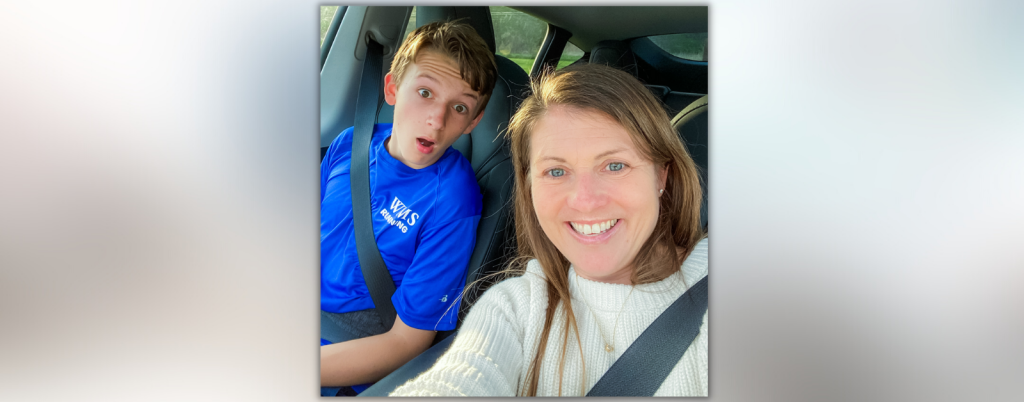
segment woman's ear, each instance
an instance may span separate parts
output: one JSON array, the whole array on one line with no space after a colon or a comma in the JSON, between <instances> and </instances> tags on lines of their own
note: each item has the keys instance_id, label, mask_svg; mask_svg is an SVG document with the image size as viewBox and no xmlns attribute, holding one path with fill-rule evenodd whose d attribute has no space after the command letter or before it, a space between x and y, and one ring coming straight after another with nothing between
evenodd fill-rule
<instances>
[{"instance_id":1,"label":"woman's ear","mask_svg":"<svg viewBox=\"0 0 1024 402\"><path fill-rule=\"evenodd\" d=\"M668 169L668 163L665 163L659 170L659 189L663 190L666 188Z\"/></svg>"}]
</instances>

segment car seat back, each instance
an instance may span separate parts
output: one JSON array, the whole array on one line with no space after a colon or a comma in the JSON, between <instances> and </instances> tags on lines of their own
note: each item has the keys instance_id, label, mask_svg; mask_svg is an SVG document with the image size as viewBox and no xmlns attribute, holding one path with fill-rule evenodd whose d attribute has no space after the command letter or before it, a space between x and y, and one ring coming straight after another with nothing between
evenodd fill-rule
<instances>
[{"instance_id":1,"label":"car seat back","mask_svg":"<svg viewBox=\"0 0 1024 402\"><path fill-rule=\"evenodd\" d=\"M628 44L624 41L612 40L605 40L599 42L591 49L589 63L594 64L604 64L629 73L635 77L639 76L635 57Z\"/></svg>"},{"instance_id":2,"label":"car seat back","mask_svg":"<svg viewBox=\"0 0 1024 402\"><path fill-rule=\"evenodd\" d=\"M708 197L707 189L708 167L708 96L706 95L693 102L678 113L671 121L673 127L679 135L687 150L697 166L701 184L703 197L701 207L701 224L706 230L708 223L707 201Z\"/></svg>"}]
</instances>

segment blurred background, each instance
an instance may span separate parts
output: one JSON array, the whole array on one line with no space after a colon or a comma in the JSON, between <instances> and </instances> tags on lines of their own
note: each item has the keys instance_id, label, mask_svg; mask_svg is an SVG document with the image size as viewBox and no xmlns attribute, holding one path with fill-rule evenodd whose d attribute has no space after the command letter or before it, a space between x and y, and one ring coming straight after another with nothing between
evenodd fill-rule
<instances>
[{"instance_id":1,"label":"blurred background","mask_svg":"<svg viewBox=\"0 0 1024 402\"><path fill-rule=\"evenodd\" d=\"M3 2L0 6L0 366L0 400L314 400L318 386L317 307L319 274L318 93L318 38L327 3L300 1L67 2ZM971 400L1016 401L1024 399L1024 251L1024 75L1024 3L1006 1L815 2L727 0L710 3L711 92L710 209L715 226L711 236L711 400ZM528 33L530 22L510 13L495 28ZM513 59L531 45L526 34L498 50Z\"/></svg>"}]
</instances>

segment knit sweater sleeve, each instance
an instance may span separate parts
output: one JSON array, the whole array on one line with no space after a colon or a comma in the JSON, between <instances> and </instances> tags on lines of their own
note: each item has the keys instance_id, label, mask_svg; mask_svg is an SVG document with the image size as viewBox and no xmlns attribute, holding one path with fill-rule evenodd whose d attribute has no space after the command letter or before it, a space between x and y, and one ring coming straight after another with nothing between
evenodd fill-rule
<instances>
[{"instance_id":1,"label":"knit sweater sleeve","mask_svg":"<svg viewBox=\"0 0 1024 402\"><path fill-rule=\"evenodd\" d=\"M530 300L530 286L526 278L512 278L493 286L472 307L450 348L430 369L396 389L390 396L515 396L520 382L524 362L523 355L524 323L529 322L526 316Z\"/></svg>"}]
</instances>

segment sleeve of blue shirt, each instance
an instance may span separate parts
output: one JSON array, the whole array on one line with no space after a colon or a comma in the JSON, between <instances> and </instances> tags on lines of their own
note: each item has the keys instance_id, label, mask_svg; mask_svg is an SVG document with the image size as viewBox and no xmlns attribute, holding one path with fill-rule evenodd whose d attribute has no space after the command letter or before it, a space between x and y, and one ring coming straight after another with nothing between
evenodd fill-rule
<instances>
[{"instance_id":1,"label":"sleeve of blue shirt","mask_svg":"<svg viewBox=\"0 0 1024 402\"><path fill-rule=\"evenodd\" d=\"M417 253L404 277L403 282L391 299L398 314L404 323L414 328L425 330L443 331L455 329L462 292L465 284L467 266L475 244L476 230L481 215L475 215L456 220L425 230L421 238Z\"/></svg>"},{"instance_id":2,"label":"sleeve of blue shirt","mask_svg":"<svg viewBox=\"0 0 1024 402\"><path fill-rule=\"evenodd\" d=\"M339 136L333 140L321 162L321 203L323 203L326 185L334 163L339 159L339 152L351 151L351 138L354 127L350 127L339 134Z\"/></svg>"}]
</instances>

